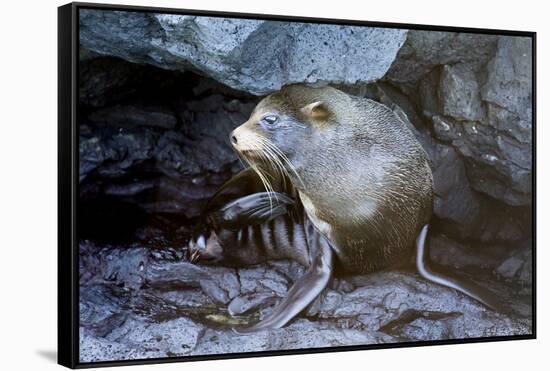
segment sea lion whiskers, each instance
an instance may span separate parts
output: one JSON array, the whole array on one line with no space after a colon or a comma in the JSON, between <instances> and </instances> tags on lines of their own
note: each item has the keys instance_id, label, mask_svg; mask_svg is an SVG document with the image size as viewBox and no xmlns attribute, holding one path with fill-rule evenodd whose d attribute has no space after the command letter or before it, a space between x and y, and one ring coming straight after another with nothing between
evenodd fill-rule
<instances>
[{"instance_id":1,"label":"sea lion whiskers","mask_svg":"<svg viewBox=\"0 0 550 371\"><path fill-rule=\"evenodd\" d=\"M270 204L270 210L273 211L273 197L277 200L279 199L274 191L273 186L269 179L269 172L264 173L260 165L250 159L244 154L243 155L244 158L259 176L268 196ZM260 143L254 142L249 144L256 155L257 154L259 156L261 162L266 162L272 166L272 162L269 157Z\"/></svg>"},{"instance_id":2,"label":"sea lion whiskers","mask_svg":"<svg viewBox=\"0 0 550 371\"><path fill-rule=\"evenodd\" d=\"M256 165L251 163L251 167L253 168L255 172L257 172L266 190L267 195L269 199L270 205L270 210L274 209L273 208L273 201L272 197L278 198L277 197L274 193L274 191L270 181L269 180L267 174L263 173L259 166Z\"/></svg>"},{"instance_id":3,"label":"sea lion whiskers","mask_svg":"<svg viewBox=\"0 0 550 371\"><path fill-rule=\"evenodd\" d=\"M240 163L243 168L246 168L246 166L243 161L243 158L239 151L236 151L234 148L234 151L237 155L237 157ZM248 161L247 164L249 164Z\"/></svg>"},{"instance_id":4,"label":"sea lion whiskers","mask_svg":"<svg viewBox=\"0 0 550 371\"><path fill-rule=\"evenodd\" d=\"M269 148L281 159L286 163L288 167L294 174L302 186L304 186L304 184L295 167L288 158L275 144L268 140L264 138L259 138L260 143L261 142ZM287 169L283 166L283 168L287 176L290 178L290 175Z\"/></svg>"},{"instance_id":5,"label":"sea lion whiskers","mask_svg":"<svg viewBox=\"0 0 550 371\"><path fill-rule=\"evenodd\" d=\"M268 140L262 139L262 144L267 152L271 155L273 162L271 165L275 164L280 175L282 179L283 184L283 188L286 189L286 185L287 179L290 179L290 176L280 157L277 153L276 149L272 148Z\"/></svg>"},{"instance_id":6,"label":"sea lion whiskers","mask_svg":"<svg viewBox=\"0 0 550 371\"><path fill-rule=\"evenodd\" d=\"M273 148L270 147L270 142L263 138L259 138L259 141L262 146L262 151L264 151L268 158L268 164L272 166L280 175L282 179L283 183L283 188L286 188L286 179L288 176L288 172L281 161L281 160Z\"/></svg>"},{"instance_id":7,"label":"sea lion whiskers","mask_svg":"<svg viewBox=\"0 0 550 371\"><path fill-rule=\"evenodd\" d=\"M268 169L265 174L264 174L266 178L270 178L274 181L281 178L286 187L286 177L285 175L286 171L280 160L272 150L264 145L264 143L260 142L255 144L258 148L258 153L260 157L260 160ZM277 193L273 191L273 184L269 181L269 185L271 188L271 193L277 201L279 201ZM274 170L274 172L269 170ZM260 166L257 167L260 168Z\"/></svg>"},{"instance_id":8,"label":"sea lion whiskers","mask_svg":"<svg viewBox=\"0 0 550 371\"><path fill-rule=\"evenodd\" d=\"M273 197L278 200L277 196L274 191L271 183L268 178L270 174L268 171L264 172L261 165L262 162L266 162L271 164L271 162L263 147L258 141L259 135L250 130L245 130L241 138L240 143L246 143L244 147L240 146L236 147L234 142L233 147L238 156L245 160L259 177L265 189L269 199L270 209L273 210ZM260 161L256 161L253 157L258 157ZM235 137L232 133L232 138L236 138Z\"/></svg>"},{"instance_id":9,"label":"sea lion whiskers","mask_svg":"<svg viewBox=\"0 0 550 371\"><path fill-rule=\"evenodd\" d=\"M240 153L237 150L238 155L243 157L248 164L257 172L267 192L270 202L270 209L273 210L273 204L272 197L278 200L277 194L273 191L273 186L269 179L270 177L275 178L279 175L286 189L286 182L289 177L288 171L281 160L281 156L282 152L277 148L273 148L273 145L267 140L261 137L254 137L254 140L249 142L250 149L259 159L260 165L246 156L246 153ZM261 163L263 163L269 168L275 171L276 174L269 172L264 172ZM292 164L286 159L289 164L293 168Z\"/></svg>"}]
</instances>

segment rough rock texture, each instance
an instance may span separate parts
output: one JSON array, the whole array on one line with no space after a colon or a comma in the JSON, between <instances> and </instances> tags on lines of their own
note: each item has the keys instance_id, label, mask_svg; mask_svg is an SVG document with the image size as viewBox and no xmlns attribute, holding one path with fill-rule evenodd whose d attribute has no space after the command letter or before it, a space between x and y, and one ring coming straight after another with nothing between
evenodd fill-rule
<instances>
[{"instance_id":1,"label":"rough rock texture","mask_svg":"<svg viewBox=\"0 0 550 371\"><path fill-rule=\"evenodd\" d=\"M143 358L457 338L526 334L531 332L532 234L532 143L531 50L530 39L471 34L304 25L275 22L117 12L82 11L79 99L80 153L79 219L80 247L80 345L82 361ZM185 246L204 202L226 180L243 167L226 139L231 130L246 120L260 96L290 82L331 83L349 93L377 100L391 108L417 136L429 155L434 176L434 215L430 228L430 259L491 289L506 303L508 314L491 312L456 291L428 283L410 271L382 272L367 276L338 277L305 312L283 329L239 337L229 327L255 321L266 315L304 270L298 263L285 261L269 262L252 267L230 268L188 264Z\"/></svg>"},{"instance_id":2,"label":"rough rock texture","mask_svg":"<svg viewBox=\"0 0 550 371\"><path fill-rule=\"evenodd\" d=\"M179 214L189 218L196 217L204 200L210 197L219 185L242 167L227 139L231 130L245 121L253 107L254 100L247 96L226 96L223 89L217 89L214 94L208 83L177 79L175 86L159 86L144 76L144 85L153 84L151 90L153 97L146 94L132 99L120 98L120 88L100 88L99 92L89 90L86 95L81 95L81 102L93 102L90 106L83 107L83 112L90 112L83 117L80 126L80 162L81 200L89 200L110 196L138 205L147 213ZM191 98L170 92L178 89L180 83L194 87L198 93ZM100 95L111 104L102 107L95 107ZM157 90L170 91L166 99L155 97ZM86 69L81 78L86 85L92 76ZM111 73L119 76L116 63ZM210 83L214 87L220 84Z\"/></svg>"},{"instance_id":3,"label":"rough rock texture","mask_svg":"<svg viewBox=\"0 0 550 371\"><path fill-rule=\"evenodd\" d=\"M386 76L390 80L400 83L417 82L435 67L442 65L451 65L459 63L471 63L480 66L487 62L494 54L498 37L493 35L485 35L450 32L420 31L409 31L406 42L400 50L396 59Z\"/></svg>"},{"instance_id":4,"label":"rough rock texture","mask_svg":"<svg viewBox=\"0 0 550 371\"><path fill-rule=\"evenodd\" d=\"M529 290L492 281L483 281L484 285L498 293L510 305L511 313L507 315L494 312L452 290L426 282L411 272L383 272L366 276L356 276L336 279L306 311L289 325L281 329L264 331L249 335L235 335L230 326L257 321L269 313L272 307L286 293L292 282L305 271L298 263L286 261L277 261L258 266L236 269L221 267L198 266L187 263L180 249L164 249L172 253L162 255L143 246L104 246L82 241L80 251L80 273L81 361L128 359L257 351L368 344L526 334L531 331ZM499 268L505 275L516 274L520 268L508 258Z\"/></svg>"},{"instance_id":5,"label":"rough rock texture","mask_svg":"<svg viewBox=\"0 0 550 371\"><path fill-rule=\"evenodd\" d=\"M385 78L390 82L398 85L411 96L415 94L419 96L418 108L423 116L431 122L436 138L453 146L466 159L466 167L471 186L476 190L513 206L529 206L531 198L531 165L532 99L531 95L532 67L531 42L530 38L415 31L408 34L407 40Z\"/></svg>"},{"instance_id":6,"label":"rough rock texture","mask_svg":"<svg viewBox=\"0 0 550 371\"><path fill-rule=\"evenodd\" d=\"M295 82L315 83L320 82L344 83L371 82L384 76L406 36L406 30L292 23L284 22L215 18L190 16L90 10L80 10L80 38L82 46L97 53L119 57L134 62L151 64L162 68L197 71L234 88L260 95L279 89L282 85Z\"/></svg>"}]
</instances>

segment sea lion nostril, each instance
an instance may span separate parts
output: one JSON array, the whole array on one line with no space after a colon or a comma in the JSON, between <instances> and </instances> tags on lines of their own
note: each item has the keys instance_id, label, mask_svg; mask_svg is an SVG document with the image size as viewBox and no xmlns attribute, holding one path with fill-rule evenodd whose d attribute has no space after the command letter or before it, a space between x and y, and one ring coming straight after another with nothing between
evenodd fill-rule
<instances>
[{"instance_id":1,"label":"sea lion nostril","mask_svg":"<svg viewBox=\"0 0 550 371\"><path fill-rule=\"evenodd\" d=\"M236 136L232 134L230 138L232 144L235 145L237 144L237 140Z\"/></svg>"}]
</instances>

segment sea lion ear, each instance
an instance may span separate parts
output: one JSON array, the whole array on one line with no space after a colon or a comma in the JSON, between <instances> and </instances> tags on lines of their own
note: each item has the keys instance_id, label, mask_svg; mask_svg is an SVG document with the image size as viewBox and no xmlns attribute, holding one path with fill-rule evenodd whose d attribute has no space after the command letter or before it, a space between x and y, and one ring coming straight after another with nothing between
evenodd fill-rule
<instances>
[{"instance_id":1,"label":"sea lion ear","mask_svg":"<svg viewBox=\"0 0 550 371\"><path fill-rule=\"evenodd\" d=\"M321 119L326 118L329 114L328 108L326 104L324 102L320 101L316 101L316 102L311 103L301 108L300 111L304 114L312 118L317 119Z\"/></svg>"}]
</instances>

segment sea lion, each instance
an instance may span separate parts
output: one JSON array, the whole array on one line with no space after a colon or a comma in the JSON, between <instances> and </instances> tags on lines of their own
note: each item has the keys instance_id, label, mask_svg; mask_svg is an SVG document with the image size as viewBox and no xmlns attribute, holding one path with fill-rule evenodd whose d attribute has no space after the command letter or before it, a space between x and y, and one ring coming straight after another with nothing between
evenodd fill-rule
<instances>
[{"instance_id":1,"label":"sea lion","mask_svg":"<svg viewBox=\"0 0 550 371\"><path fill-rule=\"evenodd\" d=\"M204 258L233 259L252 264L256 261L248 250L273 250L272 246L285 245L278 257L289 257L300 260L309 267L305 276L296 281L283 301L276 306L272 314L252 327L237 330L243 332L282 327L313 300L328 283L336 264L345 272L363 274L400 266L407 261L416 248L416 266L420 275L429 280L456 289L493 308L495 301L474 284L466 285L429 267L426 262L426 240L433 202L433 180L427 154L408 127L386 106L371 100L352 96L332 87L314 88L297 84L287 86L260 101L247 121L231 133L230 140L237 152L251 167L221 188L207 209L208 231L192 241L191 248ZM293 242L279 243L281 236L293 236L299 228L306 232Z\"/></svg>"}]
</instances>

